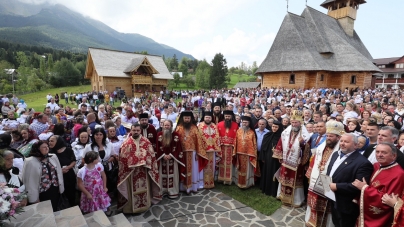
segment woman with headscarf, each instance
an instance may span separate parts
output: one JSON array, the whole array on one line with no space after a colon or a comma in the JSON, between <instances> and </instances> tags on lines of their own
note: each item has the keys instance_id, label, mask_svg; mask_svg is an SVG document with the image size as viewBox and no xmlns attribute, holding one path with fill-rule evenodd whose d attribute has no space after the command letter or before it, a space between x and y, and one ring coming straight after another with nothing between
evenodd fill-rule
<instances>
[{"instance_id":1,"label":"woman with headscarf","mask_svg":"<svg viewBox=\"0 0 404 227\"><path fill-rule=\"evenodd\" d=\"M61 193L64 193L64 188L63 173L58 159L55 154L49 154L49 148L47 142L41 140L32 145L32 149L29 154L30 157L25 160L23 171L23 182L28 193L28 203L33 204L42 201L50 200L52 205L53 211L57 211L57 208Z\"/></svg>"},{"instance_id":2,"label":"woman with headscarf","mask_svg":"<svg viewBox=\"0 0 404 227\"><path fill-rule=\"evenodd\" d=\"M75 205L75 197L76 193L75 189L76 185L76 174L74 170L76 162L76 158L73 151L70 147L66 147L66 144L62 137L54 135L49 138L49 147L50 151L49 152L56 155L62 168L63 176L63 180L65 183L65 194L69 202L70 207Z\"/></svg>"},{"instance_id":3,"label":"woman with headscarf","mask_svg":"<svg viewBox=\"0 0 404 227\"><path fill-rule=\"evenodd\" d=\"M262 154L260 158L263 164L261 175L261 182L260 187L262 192L266 194L271 196L276 197L278 188L278 182L274 179L274 175L278 170L280 168L280 164L278 159L272 158L273 154L273 149L277 144L281 136L283 130L283 126L280 122L275 120L271 128L271 132L264 135L262 146Z\"/></svg>"},{"instance_id":4,"label":"woman with headscarf","mask_svg":"<svg viewBox=\"0 0 404 227\"><path fill-rule=\"evenodd\" d=\"M27 124L23 124L19 126L19 130L24 140L23 143L16 149L27 158L30 153L31 149L34 143L38 141L36 134L33 130L29 129ZM26 125L27 125L27 127L23 126Z\"/></svg>"},{"instance_id":5,"label":"woman with headscarf","mask_svg":"<svg viewBox=\"0 0 404 227\"><path fill-rule=\"evenodd\" d=\"M358 151L362 154L363 154L368 146L369 146L370 142L369 138L364 135L359 135L358 138L358 147L356 151Z\"/></svg>"}]
</instances>

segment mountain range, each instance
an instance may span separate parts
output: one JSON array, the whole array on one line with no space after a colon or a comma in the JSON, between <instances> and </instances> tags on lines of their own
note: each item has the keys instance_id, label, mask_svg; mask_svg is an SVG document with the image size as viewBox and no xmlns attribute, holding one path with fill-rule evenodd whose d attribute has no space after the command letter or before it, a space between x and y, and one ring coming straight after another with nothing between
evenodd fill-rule
<instances>
[{"instance_id":1,"label":"mountain range","mask_svg":"<svg viewBox=\"0 0 404 227\"><path fill-rule=\"evenodd\" d=\"M132 52L148 51L148 54L163 55L167 57L171 57L175 54L178 60L185 56L194 60L193 56L184 53L172 47L157 42L152 39L140 34L132 33L121 33L113 29L100 21L86 17L79 13L75 12L64 6L59 4L53 5L46 3L37 5L24 3L17 0L0 0L0 40L29 45L51 47L56 49L67 50L74 52L86 52L89 47L93 47L111 49Z\"/></svg>"}]
</instances>

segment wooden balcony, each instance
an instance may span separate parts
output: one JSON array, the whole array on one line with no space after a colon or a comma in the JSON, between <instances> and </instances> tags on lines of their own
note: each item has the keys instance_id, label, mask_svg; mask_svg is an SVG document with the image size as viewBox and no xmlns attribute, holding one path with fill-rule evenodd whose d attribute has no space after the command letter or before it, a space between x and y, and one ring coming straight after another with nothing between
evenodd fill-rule
<instances>
[{"instance_id":1,"label":"wooden balcony","mask_svg":"<svg viewBox=\"0 0 404 227\"><path fill-rule=\"evenodd\" d=\"M152 76L150 75L132 75L132 84L151 84L153 80Z\"/></svg>"}]
</instances>

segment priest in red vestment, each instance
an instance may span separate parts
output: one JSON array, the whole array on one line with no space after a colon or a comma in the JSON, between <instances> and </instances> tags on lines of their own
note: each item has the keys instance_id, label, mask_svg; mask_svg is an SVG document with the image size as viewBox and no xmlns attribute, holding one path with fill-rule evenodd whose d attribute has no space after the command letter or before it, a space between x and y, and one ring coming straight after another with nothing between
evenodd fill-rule
<instances>
[{"instance_id":1,"label":"priest in red vestment","mask_svg":"<svg viewBox=\"0 0 404 227\"><path fill-rule=\"evenodd\" d=\"M171 120L165 120L164 122L162 131L157 134L156 147L157 158L159 169L160 180L159 180L161 187L161 196L168 195L169 198L173 199L178 197L179 193L179 185L180 179L184 180L185 176L184 171L185 171L184 156L182 149L182 145L180 141L180 137L178 133L172 132L173 128L173 124Z\"/></svg>"},{"instance_id":2,"label":"priest in red vestment","mask_svg":"<svg viewBox=\"0 0 404 227\"><path fill-rule=\"evenodd\" d=\"M257 146L256 141L257 141L254 129L250 127L251 123L251 118L247 116L242 116L242 127L238 129L236 135L235 148L233 154L236 158L236 162L234 178L235 178L234 183L240 188L248 188L254 185L254 175L260 176L259 169L257 166Z\"/></svg>"},{"instance_id":3,"label":"priest in red vestment","mask_svg":"<svg viewBox=\"0 0 404 227\"><path fill-rule=\"evenodd\" d=\"M207 164L208 160L205 149L202 142L202 137L196 125L196 122L194 118L193 112L187 111L183 111L181 114L175 130L179 135L182 146L182 150L184 154L185 174L185 180L180 182L180 190L189 193L192 191L195 192L200 189L203 189L203 170Z\"/></svg>"},{"instance_id":4,"label":"priest in red vestment","mask_svg":"<svg viewBox=\"0 0 404 227\"><path fill-rule=\"evenodd\" d=\"M218 167L218 180L226 184L232 184L233 168L232 160L233 158L233 151L235 143L236 133L238 129L238 124L234 120L234 112L230 110L226 110L222 112L224 116L224 121L219 122L217 125L220 140L222 157L219 162Z\"/></svg>"},{"instance_id":5,"label":"priest in red vestment","mask_svg":"<svg viewBox=\"0 0 404 227\"><path fill-rule=\"evenodd\" d=\"M404 170L397 164L396 160L398 151L394 144L385 142L377 144L375 153L377 161L374 165L374 171L371 177L371 179L368 185L365 179L356 179L352 184L361 191L360 200L360 214L358 220L358 227L379 226L392 226L394 217L394 208L382 202L382 198L385 194L390 195L402 195L404 188Z\"/></svg>"},{"instance_id":6,"label":"priest in red vestment","mask_svg":"<svg viewBox=\"0 0 404 227\"><path fill-rule=\"evenodd\" d=\"M203 122L199 123L198 128L202 136L202 140L204 148L205 148L208 161L203 171L203 175L204 187L206 189L214 188L214 182L216 166L216 162L221 159L222 155L221 156L220 142L219 137L218 130L216 126L212 121L212 116L213 116L212 112L205 112L204 118Z\"/></svg>"},{"instance_id":7,"label":"priest in red vestment","mask_svg":"<svg viewBox=\"0 0 404 227\"><path fill-rule=\"evenodd\" d=\"M281 200L283 204L299 207L303 204L305 197L303 188L304 166L304 161L309 159L306 157L309 155L304 148L306 142L310 139L310 135L303 124L303 115L302 111L294 110L291 116L291 125L283 131L280 139L273 153L273 157L279 159L282 163L279 172L279 181L278 196Z\"/></svg>"},{"instance_id":8,"label":"priest in red vestment","mask_svg":"<svg viewBox=\"0 0 404 227\"><path fill-rule=\"evenodd\" d=\"M156 144L157 132L154 126L148 122L149 118L149 117L148 113L141 113L143 114L139 114L139 120L142 132L141 133L141 134L143 137L148 139L152 144L154 149L156 149Z\"/></svg>"},{"instance_id":9,"label":"priest in red vestment","mask_svg":"<svg viewBox=\"0 0 404 227\"><path fill-rule=\"evenodd\" d=\"M119 159L118 190L118 209L123 209L123 213L140 213L148 210L152 203L155 204L161 198L160 193L159 175L157 162L152 145L149 140L141 136L141 126L136 122L131 128L131 136L126 139L123 143L120 150Z\"/></svg>"}]
</instances>

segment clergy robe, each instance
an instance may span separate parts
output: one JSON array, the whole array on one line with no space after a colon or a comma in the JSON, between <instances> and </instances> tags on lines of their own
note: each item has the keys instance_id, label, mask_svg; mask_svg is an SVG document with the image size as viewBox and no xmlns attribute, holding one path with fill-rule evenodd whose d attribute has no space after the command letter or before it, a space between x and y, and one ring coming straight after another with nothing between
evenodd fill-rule
<instances>
[{"instance_id":1,"label":"clergy robe","mask_svg":"<svg viewBox=\"0 0 404 227\"><path fill-rule=\"evenodd\" d=\"M120 150L119 159L118 190L119 191L118 198L118 209L123 208L123 213L140 213L148 210L152 203L156 203L160 198L160 192L159 175L156 157L151 144L149 140L140 135L138 139L133 139L132 137L128 137L123 143Z\"/></svg>"},{"instance_id":2,"label":"clergy robe","mask_svg":"<svg viewBox=\"0 0 404 227\"><path fill-rule=\"evenodd\" d=\"M307 199L307 207L306 214L305 218L306 226L321 227L325 226L328 227L333 227L334 225L332 221L330 205L327 198L323 196L319 195L313 191L314 186L320 174L324 174L325 175L328 168L331 156L334 152L338 152L339 148L339 142L334 148L334 149L327 147L325 141L317 147L311 150L313 154L310 161L309 168L307 172L306 171L306 176L309 180L309 189Z\"/></svg>"},{"instance_id":3,"label":"clergy robe","mask_svg":"<svg viewBox=\"0 0 404 227\"><path fill-rule=\"evenodd\" d=\"M231 184L233 175L233 164L232 164L234 144L235 144L236 133L238 129L238 124L232 120L231 127L227 129L225 126L225 121L222 121L217 124L219 135L221 147L221 151L222 157L219 162L218 181L223 181L224 184Z\"/></svg>"},{"instance_id":4,"label":"clergy robe","mask_svg":"<svg viewBox=\"0 0 404 227\"><path fill-rule=\"evenodd\" d=\"M257 148L255 131L250 129L245 134L243 128L239 128L237 131L236 136L235 148L232 154L236 156L236 164L235 168L234 181L236 185L240 188L248 188L254 185L254 176L256 173L259 177L259 168L257 168Z\"/></svg>"},{"instance_id":5,"label":"clergy robe","mask_svg":"<svg viewBox=\"0 0 404 227\"><path fill-rule=\"evenodd\" d=\"M394 219L392 227L404 227L404 201L403 203L404 197L404 191L402 196L397 203L394 208Z\"/></svg>"},{"instance_id":6,"label":"clergy robe","mask_svg":"<svg viewBox=\"0 0 404 227\"><path fill-rule=\"evenodd\" d=\"M358 219L358 227L377 226L391 226L393 222L394 210L392 207L382 203L382 196L385 194L391 195L392 193L400 195L403 193L404 187L404 170L396 163L390 165L385 167L380 167L380 163L374 163L374 170L370 182L362 188L360 198L360 215Z\"/></svg>"},{"instance_id":7,"label":"clergy robe","mask_svg":"<svg viewBox=\"0 0 404 227\"><path fill-rule=\"evenodd\" d=\"M185 173L184 175L185 168L184 159L184 155L182 149L182 145L180 141L180 136L175 132L172 133L172 137L171 142L169 147L164 147L162 143L163 139L163 132L159 132L157 135L156 148L157 158L159 169L159 182L161 186L161 194L162 196L166 195L170 198L177 198L179 193L179 185L180 179L184 179ZM172 158L168 160L163 159L165 155L169 155Z\"/></svg>"},{"instance_id":8,"label":"clergy robe","mask_svg":"<svg viewBox=\"0 0 404 227\"><path fill-rule=\"evenodd\" d=\"M210 125L206 125L204 121L198 124L198 128L202 136L202 142L205 149L208 160L207 164L203 170L203 174L204 188L214 188L214 180L216 165L216 159L220 159L222 157L219 137L218 130L215 124L211 123Z\"/></svg>"},{"instance_id":9,"label":"clergy robe","mask_svg":"<svg viewBox=\"0 0 404 227\"><path fill-rule=\"evenodd\" d=\"M263 163L261 175L261 180L260 185L261 191L267 195L271 196L276 197L278 188L278 182L274 176L274 175L279 168L280 164L278 159L272 157L273 155L273 150L277 144L280 138L282 131L280 128L276 133L270 132L264 135L263 142L262 141L261 151L262 155L261 156Z\"/></svg>"},{"instance_id":10,"label":"clergy robe","mask_svg":"<svg viewBox=\"0 0 404 227\"><path fill-rule=\"evenodd\" d=\"M145 129L141 128L142 133L141 131L142 136L146 138L152 143L153 149L156 149L156 144L157 132L155 128L152 124L149 124L147 128Z\"/></svg>"},{"instance_id":11,"label":"clergy robe","mask_svg":"<svg viewBox=\"0 0 404 227\"><path fill-rule=\"evenodd\" d=\"M180 190L189 193L192 191L197 192L197 190L203 188L203 169L205 168L208 159L202 142L201 135L196 125L192 125L189 131L185 130L181 125L176 126L176 131L180 137L180 140L182 145L182 149L184 153L185 175L184 181L181 181L180 186Z\"/></svg>"},{"instance_id":12,"label":"clergy robe","mask_svg":"<svg viewBox=\"0 0 404 227\"><path fill-rule=\"evenodd\" d=\"M306 126L301 125L301 130L297 134L292 132L292 126L290 126L282 132L281 138L278 143L274 151L273 157L278 159L282 159L282 163L280 169L279 180L280 184L278 188L278 196L281 200L283 204L291 205L297 207L301 206L305 198L303 187L303 183L304 171L303 165L306 164L301 160L308 160L307 156L308 156L307 152L302 152L305 150L303 145L299 142L300 135L306 143L310 138L310 136L305 127Z\"/></svg>"}]
</instances>

